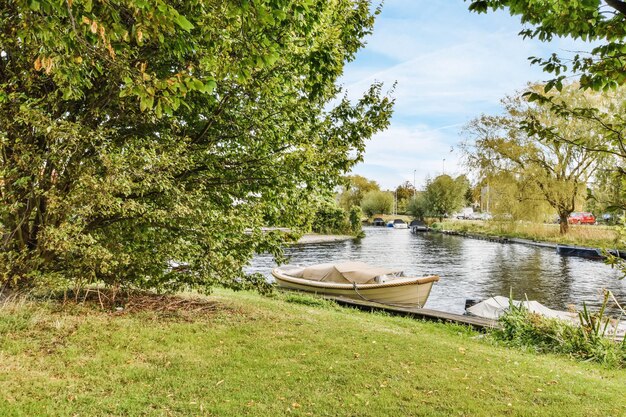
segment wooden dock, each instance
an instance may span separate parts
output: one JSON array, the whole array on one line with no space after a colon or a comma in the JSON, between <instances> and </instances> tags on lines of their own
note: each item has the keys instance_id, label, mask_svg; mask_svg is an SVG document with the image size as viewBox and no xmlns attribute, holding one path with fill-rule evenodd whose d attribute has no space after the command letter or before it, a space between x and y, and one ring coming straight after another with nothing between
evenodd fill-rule
<instances>
[{"instance_id":1,"label":"wooden dock","mask_svg":"<svg viewBox=\"0 0 626 417\"><path fill-rule=\"evenodd\" d=\"M428 309L415 307L407 307L384 304L363 300L352 299L346 297L318 294L306 292L282 289L283 291L294 292L320 297L329 300L333 301L340 305L368 311L384 311L392 314L430 321L452 323L466 325L478 330L492 329L501 327L497 321L473 316L463 315Z\"/></svg>"}]
</instances>

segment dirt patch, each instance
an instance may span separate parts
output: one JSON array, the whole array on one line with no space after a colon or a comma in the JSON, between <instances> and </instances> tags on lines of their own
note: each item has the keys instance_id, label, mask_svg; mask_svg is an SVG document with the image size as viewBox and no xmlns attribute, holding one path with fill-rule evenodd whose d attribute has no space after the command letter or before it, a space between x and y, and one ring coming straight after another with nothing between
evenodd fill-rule
<instances>
[{"instance_id":1,"label":"dirt patch","mask_svg":"<svg viewBox=\"0 0 626 417\"><path fill-rule=\"evenodd\" d=\"M173 315L183 313L194 317L211 315L218 312L235 312L234 308L224 303L212 300L204 296L198 295L160 294L147 291L115 291L108 289L86 289L77 294L73 293L65 293L62 300L63 306L80 304L94 307L119 315L130 313L149 312L164 315Z\"/></svg>"}]
</instances>

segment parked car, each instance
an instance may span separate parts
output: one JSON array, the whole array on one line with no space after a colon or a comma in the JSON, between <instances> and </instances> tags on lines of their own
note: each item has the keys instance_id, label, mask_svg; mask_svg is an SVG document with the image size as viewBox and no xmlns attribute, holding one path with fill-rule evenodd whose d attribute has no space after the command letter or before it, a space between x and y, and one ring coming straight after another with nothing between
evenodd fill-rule
<instances>
[{"instance_id":1,"label":"parked car","mask_svg":"<svg viewBox=\"0 0 626 417\"><path fill-rule=\"evenodd\" d=\"M591 213L587 212L572 212L568 218L568 223L573 224L596 224L596 220L595 216Z\"/></svg>"}]
</instances>

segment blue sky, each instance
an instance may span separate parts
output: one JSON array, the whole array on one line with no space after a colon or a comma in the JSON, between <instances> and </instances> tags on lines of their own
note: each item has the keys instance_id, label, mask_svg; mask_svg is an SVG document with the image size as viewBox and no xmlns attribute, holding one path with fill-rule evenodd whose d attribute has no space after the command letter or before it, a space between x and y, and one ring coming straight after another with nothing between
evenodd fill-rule
<instances>
[{"instance_id":1,"label":"blue sky","mask_svg":"<svg viewBox=\"0 0 626 417\"><path fill-rule=\"evenodd\" d=\"M375 136L367 145L365 160L353 169L353 173L375 180L385 189L391 189L405 181L413 182L414 170L418 188L422 187L427 176L434 177L442 173L445 157L445 173L455 175L462 173L457 145L462 138L460 132L464 124L483 113L490 114L501 112L499 100L506 95L523 89L527 83L548 80L550 76L528 62L528 56L548 57L553 51L567 56L570 51L590 50L589 46L566 39L556 39L548 45L532 39L523 40L518 34L522 28L518 18L512 17L505 11L480 15L467 11L467 3L462 0L386 0L373 32L366 40L367 44L358 54L355 60L347 65L341 83L350 97L355 98L362 94L373 81L382 81L388 89L397 81L397 86L393 95L396 99L395 112L389 129Z\"/></svg>"}]
</instances>

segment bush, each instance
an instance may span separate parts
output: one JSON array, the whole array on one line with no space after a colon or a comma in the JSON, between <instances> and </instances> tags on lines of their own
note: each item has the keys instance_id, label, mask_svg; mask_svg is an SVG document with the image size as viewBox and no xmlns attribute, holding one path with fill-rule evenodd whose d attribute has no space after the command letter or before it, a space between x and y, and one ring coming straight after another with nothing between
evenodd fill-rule
<instances>
[{"instance_id":1,"label":"bush","mask_svg":"<svg viewBox=\"0 0 626 417\"><path fill-rule=\"evenodd\" d=\"M580 315L581 325L576 325L563 320L547 318L531 312L524 308L512 306L507 314L499 318L502 328L493 332L494 337L510 346L525 348L541 353L552 353L565 354L580 360L599 362L609 367L620 368L626 367L626 340L619 342L614 341L608 337L606 324L608 320L604 315L604 307L596 314L589 313L586 307Z\"/></svg>"},{"instance_id":2,"label":"bush","mask_svg":"<svg viewBox=\"0 0 626 417\"><path fill-rule=\"evenodd\" d=\"M342 208L338 207L335 202L327 201L323 201L319 206L314 216L312 224L312 231L317 233L328 234L337 234L352 233L351 226L346 213Z\"/></svg>"},{"instance_id":3,"label":"bush","mask_svg":"<svg viewBox=\"0 0 626 417\"><path fill-rule=\"evenodd\" d=\"M361 219L362 215L362 211L360 207L356 206L352 206L350 209L349 214L349 221L351 229L353 233L358 233L361 231L362 227Z\"/></svg>"},{"instance_id":4,"label":"bush","mask_svg":"<svg viewBox=\"0 0 626 417\"><path fill-rule=\"evenodd\" d=\"M430 227L431 229L436 230L442 230L443 228L443 223L435 222L430 225Z\"/></svg>"}]
</instances>

